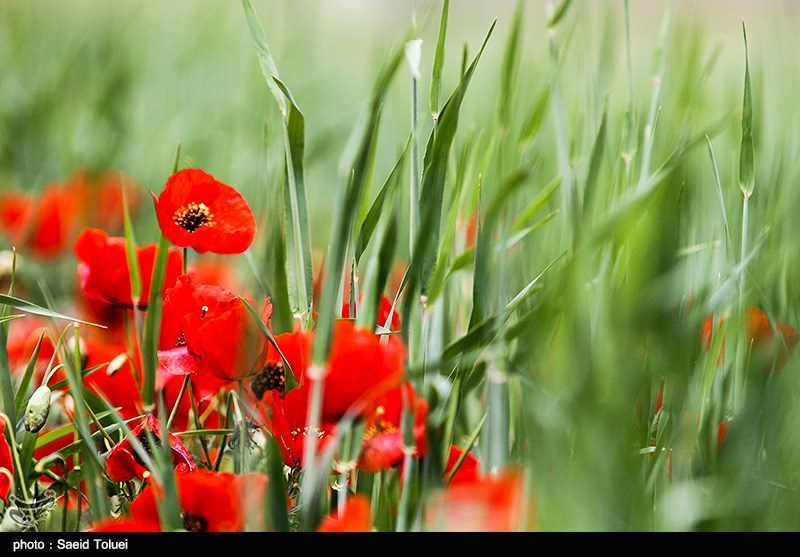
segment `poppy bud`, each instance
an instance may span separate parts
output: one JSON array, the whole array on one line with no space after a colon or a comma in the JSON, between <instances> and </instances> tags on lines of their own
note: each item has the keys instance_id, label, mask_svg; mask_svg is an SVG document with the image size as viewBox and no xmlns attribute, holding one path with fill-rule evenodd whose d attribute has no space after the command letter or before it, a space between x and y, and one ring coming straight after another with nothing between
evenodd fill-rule
<instances>
[{"instance_id":1,"label":"poppy bud","mask_svg":"<svg viewBox=\"0 0 800 557\"><path fill-rule=\"evenodd\" d=\"M29 432L38 432L44 425L50 412L51 390L46 385L42 385L34 391L28 402L24 418L25 429Z\"/></svg>"}]
</instances>

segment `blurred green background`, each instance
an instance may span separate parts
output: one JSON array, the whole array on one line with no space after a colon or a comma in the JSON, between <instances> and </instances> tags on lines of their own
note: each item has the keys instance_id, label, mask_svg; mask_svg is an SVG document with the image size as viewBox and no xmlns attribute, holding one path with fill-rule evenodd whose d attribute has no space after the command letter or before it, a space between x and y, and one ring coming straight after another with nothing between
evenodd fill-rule
<instances>
[{"instance_id":1,"label":"blurred green background","mask_svg":"<svg viewBox=\"0 0 800 557\"><path fill-rule=\"evenodd\" d=\"M158 192L168 173L176 142L181 141L185 164L198 165L246 192L256 206L264 208L263 191L276 187L280 176L280 136L276 109L261 76L239 2L63 0L57 1L1 0L0 9L0 187L32 189L63 179L80 166L119 170ZM314 243L325 238L330 204L324 202L344 184L338 162L352 128L365 106L371 81L391 48L401 42L416 16L417 35L423 39L422 100L426 99L441 2L378 0L269 1L255 2L281 73L306 115L308 144L306 165ZM797 68L785 45L792 43L798 8L791 2L678 2L670 37L663 114L675 113L676 95L698 93L696 113L710 119L738 109L742 68L741 18L746 16L752 38L752 52L760 125L776 121L792 145L797 116L789 83ZM622 107L627 99L622 2L580 1L571 19L568 43L564 45L565 97L574 118L595 118L605 96ZM498 100L497 80L514 5L512 1L453 0L442 94L455 86L465 42L473 54L494 17L499 21L465 105L462 128L488 126ZM524 39L515 101L523 110L551 76L545 34L546 2L527 0L525 5ZM643 110L649 93L652 52L665 2L632 2L634 85ZM386 104L376 177L385 176L408 132L408 71L399 77ZM691 61L702 62L717 48L720 60L707 77ZM537 147L548 157L551 118L547 118ZM730 157L720 157L723 168L732 164ZM423 131L430 128L429 118L422 119Z\"/></svg>"}]
</instances>

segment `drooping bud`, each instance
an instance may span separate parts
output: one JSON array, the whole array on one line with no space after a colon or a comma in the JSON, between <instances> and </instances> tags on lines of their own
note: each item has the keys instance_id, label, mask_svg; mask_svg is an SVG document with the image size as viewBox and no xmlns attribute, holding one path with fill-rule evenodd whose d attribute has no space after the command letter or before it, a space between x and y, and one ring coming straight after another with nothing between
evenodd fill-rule
<instances>
[{"instance_id":1,"label":"drooping bud","mask_svg":"<svg viewBox=\"0 0 800 557\"><path fill-rule=\"evenodd\" d=\"M51 394L51 390L46 385L42 385L34 391L28 402L24 418L25 429L29 432L38 432L44 425L50 412Z\"/></svg>"}]
</instances>

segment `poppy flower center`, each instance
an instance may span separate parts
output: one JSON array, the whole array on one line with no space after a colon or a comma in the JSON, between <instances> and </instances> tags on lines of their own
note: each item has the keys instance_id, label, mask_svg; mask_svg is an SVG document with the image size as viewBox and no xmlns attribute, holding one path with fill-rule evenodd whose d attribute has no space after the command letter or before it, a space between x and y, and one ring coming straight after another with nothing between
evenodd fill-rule
<instances>
[{"instance_id":1,"label":"poppy flower center","mask_svg":"<svg viewBox=\"0 0 800 557\"><path fill-rule=\"evenodd\" d=\"M285 373L284 364L281 360L277 362L268 362L265 366L254 378L251 384L251 389L258 399L261 399L266 392L272 390L277 391L282 397L285 392Z\"/></svg>"},{"instance_id":2,"label":"poppy flower center","mask_svg":"<svg viewBox=\"0 0 800 557\"><path fill-rule=\"evenodd\" d=\"M207 531L208 525L206 520L202 517L198 515L189 514L185 514L183 518L183 524L185 529L190 532L203 532Z\"/></svg>"},{"instance_id":3,"label":"poppy flower center","mask_svg":"<svg viewBox=\"0 0 800 557\"><path fill-rule=\"evenodd\" d=\"M183 331L181 331L177 337L176 340L176 346L178 347L185 346L186 344L185 335Z\"/></svg>"},{"instance_id":4,"label":"poppy flower center","mask_svg":"<svg viewBox=\"0 0 800 557\"><path fill-rule=\"evenodd\" d=\"M185 230L191 233L195 232L199 228L205 226L211 226L215 225L214 216L211 212L208 206L203 203L198 203L192 202L187 205L182 206L176 210L172 217L173 222Z\"/></svg>"},{"instance_id":5,"label":"poppy flower center","mask_svg":"<svg viewBox=\"0 0 800 557\"><path fill-rule=\"evenodd\" d=\"M390 422L384 419L385 413L385 409L383 406L379 406L375 411L373 419L365 429L363 436L363 441L368 441L378 435L386 433L391 433L397 431L397 427Z\"/></svg>"},{"instance_id":6,"label":"poppy flower center","mask_svg":"<svg viewBox=\"0 0 800 557\"><path fill-rule=\"evenodd\" d=\"M152 455L153 451L153 444L156 448L160 448L161 444L161 440L151 432L141 431L136 437L144 450L148 455ZM134 451L133 458L139 465L146 466L137 450ZM151 438L153 442L151 446Z\"/></svg>"},{"instance_id":7,"label":"poppy flower center","mask_svg":"<svg viewBox=\"0 0 800 557\"><path fill-rule=\"evenodd\" d=\"M312 431L307 425L302 428L298 428L290 432L293 441L296 441L301 434L307 436ZM322 430L314 427L313 431L317 439L321 439L325 436L325 432Z\"/></svg>"}]
</instances>

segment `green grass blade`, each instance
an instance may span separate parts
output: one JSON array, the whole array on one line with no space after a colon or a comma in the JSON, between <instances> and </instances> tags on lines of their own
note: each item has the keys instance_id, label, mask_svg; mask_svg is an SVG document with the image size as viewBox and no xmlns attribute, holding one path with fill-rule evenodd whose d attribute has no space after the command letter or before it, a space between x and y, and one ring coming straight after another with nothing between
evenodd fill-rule
<instances>
[{"instance_id":1,"label":"green grass blade","mask_svg":"<svg viewBox=\"0 0 800 557\"><path fill-rule=\"evenodd\" d=\"M24 411L30 385L36 365L41 345L45 335L43 330L38 339L28 363L18 386L15 401L16 412L19 414Z\"/></svg>"},{"instance_id":2,"label":"green grass blade","mask_svg":"<svg viewBox=\"0 0 800 557\"><path fill-rule=\"evenodd\" d=\"M265 531L290 532L290 524L287 509L287 502L286 498L287 488L283 470L283 461L280 449L274 437L269 437L266 449L267 472L268 476L267 491L265 498L265 520L267 524Z\"/></svg>"},{"instance_id":3,"label":"green grass blade","mask_svg":"<svg viewBox=\"0 0 800 557\"><path fill-rule=\"evenodd\" d=\"M284 120L284 140L286 152L286 177L284 191L284 211L287 224L286 235L288 256L287 275L290 300L293 312L301 316L306 325L310 324L312 313L311 309L312 301L313 277L306 193L305 189L303 164L305 145L305 120L288 88L276 75L271 77L288 101L288 112Z\"/></svg>"},{"instance_id":4,"label":"green grass blade","mask_svg":"<svg viewBox=\"0 0 800 557\"><path fill-rule=\"evenodd\" d=\"M584 221L587 218L588 212L592 205L597 190L597 186L603 162L605 158L605 154L607 130L607 115L608 109L607 104L604 108L599 129L596 136L592 150L584 188L584 198L582 204L582 213Z\"/></svg>"},{"instance_id":5,"label":"green grass blade","mask_svg":"<svg viewBox=\"0 0 800 557\"><path fill-rule=\"evenodd\" d=\"M161 291L166 273L166 265L170 246L168 240L160 234L156 251L148 303L148 310L144 320L142 347L143 380L141 396L145 411L151 411L155 405L155 393L156 375L158 368L158 342L162 310L161 303Z\"/></svg>"},{"instance_id":6,"label":"green grass blade","mask_svg":"<svg viewBox=\"0 0 800 557\"><path fill-rule=\"evenodd\" d=\"M284 96L276 82L271 78L279 77L279 73L266 40L266 36L262 26L250 0L242 0L242 4L245 14L248 26L255 44L256 52L263 76L269 89L276 101L280 109L282 116L285 117L287 109Z\"/></svg>"},{"instance_id":7,"label":"green grass blade","mask_svg":"<svg viewBox=\"0 0 800 557\"><path fill-rule=\"evenodd\" d=\"M553 13L550 18L547 24L548 28L553 28L558 25L558 24L567 12L573 0L562 0L561 4L558 7Z\"/></svg>"},{"instance_id":8,"label":"green grass blade","mask_svg":"<svg viewBox=\"0 0 800 557\"><path fill-rule=\"evenodd\" d=\"M511 118L514 96L516 90L515 81L516 73L519 62L519 54L521 46L521 33L523 18L523 0L518 0L513 18L512 24L503 58L501 69L500 90L498 105L498 118L503 129L507 126Z\"/></svg>"},{"instance_id":9,"label":"green grass blade","mask_svg":"<svg viewBox=\"0 0 800 557\"><path fill-rule=\"evenodd\" d=\"M439 100L440 96L442 75L445 58L445 44L447 31L449 11L449 0L444 0L437 39L430 90L430 111L435 121L438 120L439 112Z\"/></svg>"},{"instance_id":10,"label":"green grass blade","mask_svg":"<svg viewBox=\"0 0 800 557\"><path fill-rule=\"evenodd\" d=\"M755 182L754 159L754 146L752 130L753 112L748 50L746 28L743 21L742 26L745 54L745 73L742 110L741 139L739 163L739 185L744 195L749 198L753 193Z\"/></svg>"},{"instance_id":11,"label":"green grass blade","mask_svg":"<svg viewBox=\"0 0 800 557\"><path fill-rule=\"evenodd\" d=\"M11 296L0 294L0 304L16 309L24 313L73 322L104 329L107 328L106 326L82 320L59 313L33 303Z\"/></svg>"},{"instance_id":12,"label":"green grass blade","mask_svg":"<svg viewBox=\"0 0 800 557\"><path fill-rule=\"evenodd\" d=\"M437 130L431 134L426 152L421 190L421 218L420 229L415 241L414 256L412 260L410 275L422 289L427 284L435 264L442 214L444 188L447 174L450 151L458 125L460 108L475 70L496 25L496 20L488 31L479 51L466 71L464 76L442 110Z\"/></svg>"},{"instance_id":13,"label":"green grass blade","mask_svg":"<svg viewBox=\"0 0 800 557\"><path fill-rule=\"evenodd\" d=\"M85 392L81 377L82 368L79 329L77 324L74 328L74 343L70 353L62 347L62 358L64 362L71 395L74 403L74 421L80 440L82 457L81 462L83 474L89 498L89 506L93 521L97 521L109 515L108 500L105 487L105 481L102 474L103 466L93 439L87 416L87 411L84 396Z\"/></svg>"},{"instance_id":14,"label":"green grass blade","mask_svg":"<svg viewBox=\"0 0 800 557\"><path fill-rule=\"evenodd\" d=\"M712 168L716 192L720 204L720 208L725 232L726 246L726 253L733 258L733 246L732 237L728 220L723 191L717 163L710 137L706 136L707 145Z\"/></svg>"},{"instance_id":15,"label":"green grass blade","mask_svg":"<svg viewBox=\"0 0 800 557\"><path fill-rule=\"evenodd\" d=\"M356 263L360 260L362 255L368 246L383 213L383 209L387 198L392 198L402 180L402 176L404 168L405 160L409 150L410 138L405 145L401 154L386 180L376 196L360 227L356 244L355 255Z\"/></svg>"},{"instance_id":16,"label":"green grass blade","mask_svg":"<svg viewBox=\"0 0 800 557\"><path fill-rule=\"evenodd\" d=\"M138 303L142 286L137 254L137 245L130 217L126 189L123 184L121 188L122 193L123 221L126 252L130 278L132 299L136 305Z\"/></svg>"}]
</instances>

